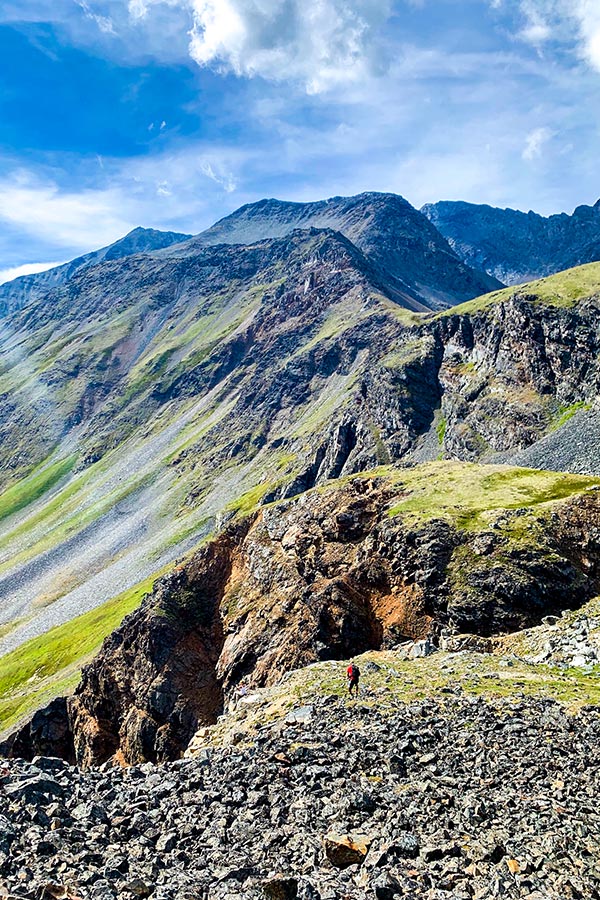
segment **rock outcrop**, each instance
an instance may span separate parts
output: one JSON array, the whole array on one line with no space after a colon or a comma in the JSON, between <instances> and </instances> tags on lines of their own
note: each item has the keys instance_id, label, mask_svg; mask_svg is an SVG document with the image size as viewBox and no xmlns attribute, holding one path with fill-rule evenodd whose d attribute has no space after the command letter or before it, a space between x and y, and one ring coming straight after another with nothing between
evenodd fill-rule
<instances>
[{"instance_id":1,"label":"rock outcrop","mask_svg":"<svg viewBox=\"0 0 600 900\"><path fill-rule=\"evenodd\" d=\"M73 731L66 698L58 696L45 707L35 712L33 716L4 742L0 743L0 755L31 760L37 756L56 756L74 765L76 758Z\"/></svg>"},{"instance_id":2,"label":"rock outcrop","mask_svg":"<svg viewBox=\"0 0 600 900\"><path fill-rule=\"evenodd\" d=\"M393 477L359 477L267 507L231 525L157 585L152 595L107 639L98 657L86 668L73 698L68 701L76 759L87 766L111 759L127 763L172 759L182 752L199 724L211 724L238 688L274 684L286 672L326 659L345 659L359 653L437 634L439 628L488 636L538 623L542 617L583 603L600 587L600 493L592 490L541 509L501 510L483 526L465 528L448 517L413 519L394 513L394 506L409 494L400 472Z\"/></svg>"}]
</instances>

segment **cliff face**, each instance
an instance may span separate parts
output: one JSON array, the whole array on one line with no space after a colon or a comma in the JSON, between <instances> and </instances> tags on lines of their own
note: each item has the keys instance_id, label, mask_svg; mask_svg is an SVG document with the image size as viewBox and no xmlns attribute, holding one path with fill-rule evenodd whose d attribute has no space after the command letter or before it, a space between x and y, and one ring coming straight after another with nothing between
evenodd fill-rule
<instances>
[{"instance_id":1,"label":"cliff face","mask_svg":"<svg viewBox=\"0 0 600 900\"><path fill-rule=\"evenodd\" d=\"M527 213L511 209L503 209L457 201L443 201L425 205L421 210L444 236L458 256L468 265L485 271L507 284L518 284L600 259L600 200L593 206L581 205L571 216L563 213L544 217L531 211Z\"/></svg>"},{"instance_id":2,"label":"cliff face","mask_svg":"<svg viewBox=\"0 0 600 900\"><path fill-rule=\"evenodd\" d=\"M87 765L113 759L124 763L175 758L183 751L199 724L211 724L240 685L263 686L277 682L284 673L323 660L348 658L367 650L390 647L403 640L422 638L439 627L486 636L538 623L543 615L581 604L598 590L600 573L600 499L597 491L579 491L582 479L568 486L556 476L552 491L575 492L569 499L536 504L536 489L519 470L492 469L484 476L520 492L523 507L491 510L466 522L460 502L452 514L443 508L410 513L415 498L423 505L423 487L414 482L415 472L390 471L385 477L358 477L263 509L231 526L156 585L153 594L108 638L97 658L84 670L79 687L67 704L76 760ZM14 745L36 752L31 730L16 737ZM446 475L435 465L421 473L426 483ZM461 468L450 477L463 479L465 489L475 474Z\"/></svg>"},{"instance_id":3,"label":"cliff face","mask_svg":"<svg viewBox=\"0 0 600 900\"><path fill-rule=\"evenodd\" d=\"M595 300L572 309L536 304L534 298L518 294L481 314L444 319L439 327L444 350L438 377L442 399L441 409L447 423L444 444L447 452L462 459L489 458L495 453L511 454L535 444L546 432L560 426L560 417L575 404L592 406L598 396L600 385L599 351L600 345L599 302ZM548 454L544 467L562 469L569 466ZM597 471L598 462L589 454L590 470Z\"/></svg>"}]
</instances>

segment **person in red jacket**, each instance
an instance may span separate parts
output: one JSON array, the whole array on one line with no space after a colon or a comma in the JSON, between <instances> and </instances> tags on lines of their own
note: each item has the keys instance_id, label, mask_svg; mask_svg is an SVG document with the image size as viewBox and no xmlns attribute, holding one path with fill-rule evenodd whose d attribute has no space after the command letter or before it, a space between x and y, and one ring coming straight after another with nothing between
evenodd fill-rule
<instances>
[{"instance_id":1,"label":"person in red jacket","mask_svg":"<svg viewBox=\"0 0 600 900\"><path fill-rule=\"evenodd\" d=\"M359 685L360 671L357 665L353 662L351 662L347 669L347 676L349 684L349 695L353 697L353 689L355 689L355 696L359 696Z\"/></svg>"}]
</instances>

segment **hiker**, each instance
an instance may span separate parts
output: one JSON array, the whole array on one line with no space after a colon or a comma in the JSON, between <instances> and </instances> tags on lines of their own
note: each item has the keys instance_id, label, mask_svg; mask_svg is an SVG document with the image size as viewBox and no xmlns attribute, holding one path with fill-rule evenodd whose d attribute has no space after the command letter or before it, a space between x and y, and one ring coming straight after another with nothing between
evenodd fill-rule
<instances>
[{"instance_id":1,"label":"hiker","mask_svg":"<svg viewBox=\"0 0 600 900\"><path fill-rule=\"evenodd\" d=\"M347 669L347 676L349 684L349 695L353 697L353 688L355 688L355 696L359 696L359 685L360 671L357 665L353 662L351 662Z\"/></svg>"}]
</instances>

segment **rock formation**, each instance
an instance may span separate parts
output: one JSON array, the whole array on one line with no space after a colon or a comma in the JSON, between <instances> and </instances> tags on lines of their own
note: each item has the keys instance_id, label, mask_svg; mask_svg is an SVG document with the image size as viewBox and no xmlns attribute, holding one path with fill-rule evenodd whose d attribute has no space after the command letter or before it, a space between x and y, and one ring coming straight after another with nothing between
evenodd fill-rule
<instances>
[{"instance_id":1,"label":"rock formation","mask_svg":"<svg viewBox=\"0 0 600 900\"><path fill-rule=\"evenodd\" d=\"M538 510L502 511L484 527L467 529L445 518L408 519L393 509L408 493L400 471L395 478L357 478L265 508L233 524L157 584L152 595L106 641L98 657L86 668L68 708L77 761L89 766L112 758L126 763L176 758L185 748L199 724L211 724L238 688L274 684L284 673L325 659L345 659L359 653L425 637L435 627L487 636L524 627L593 596L600 584L600 494L592 490ZM28 725L16 742L25 747L31 729Z\"/></svg>"}]
</instances>

